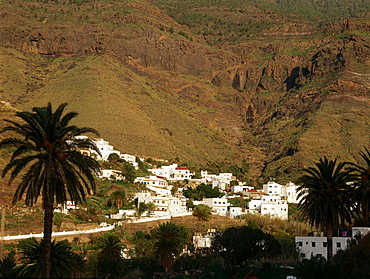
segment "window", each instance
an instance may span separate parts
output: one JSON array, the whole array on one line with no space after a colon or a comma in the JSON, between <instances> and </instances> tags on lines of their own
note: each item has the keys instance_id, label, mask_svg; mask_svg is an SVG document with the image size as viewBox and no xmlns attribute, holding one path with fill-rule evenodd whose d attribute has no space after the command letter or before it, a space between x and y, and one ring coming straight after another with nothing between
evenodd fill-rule
<instances>
[{"instance_id":1,"label":"window","mask_svg":"<svg viewBox=\"0 0 370 279\"><path fill-rule=\"evenodd\" d=\"M336 242L336 246L337 248L341 248L341 243L340 242Z\"/></svg>"},{"instance_id":2,"label":"window","mask_svg":"<svg viewBox=\"0 0 370 279\"><path fill-rule=\"evenodd\" d=\"M326 248L327 246L327 242L323 242L323 247Z\"/></svg>"},{"instance_id":3,"label":"window","mask_svg":"<svg viewBox=\"0 0 370 279\"><path fill-rule=\"evenodd\" d=\"M305 258L305 253L301 253L300 256L303 258Z\"/></svg>"},{"instance_id":4,"label":"window","mask_svg":"<svg viewBox=\"0 0 370 279\"><path fill-rule=\"evenodd\" d=\"M315 242L311 242L311 246L314 247L316 247L316 243Z\"/></svg>"},{"instance_id":5,"label":"window","mask_svg":"<svg viewBox=\"0 0 370 279\"><path fill-rule=\"evenodd\" d=\"M301 247L302 247L303 243L304 242L300 241L296 243L298 244L297 245Z\"/></svg>"},{"instance_id":6,"label":"window","mask_svg":"<svg viewBox=\"0 0 370 279\"><path fill-rule=\"evenodd\" d=\"M322 254L316 254L316 257L321 258L322 258Z\"/></svg>"}]
</instances>

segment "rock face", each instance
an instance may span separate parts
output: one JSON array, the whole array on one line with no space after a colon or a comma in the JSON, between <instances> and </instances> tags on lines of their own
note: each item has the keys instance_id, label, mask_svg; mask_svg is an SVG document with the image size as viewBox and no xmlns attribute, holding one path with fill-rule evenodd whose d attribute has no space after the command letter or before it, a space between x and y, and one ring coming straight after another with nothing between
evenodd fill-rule
<instances>
[{"instance_id":1,"label":"rock face","mask_svg":"<svg viewBox=\"0 0 370 279\"><path fill-rule=\"evenodd\" d=\"M368 111L370 43L360 32L369 31L369 23L351 20L343 22L342 31L333 29L335 36L324 34L316 35L314 28L293 32L294 25L288 25L280 34L277 28L272 28L238 45L225 44L215 48L206 44L201 34L194 34L185 26L180 25L147 1L126 2L111 4L88 3L77 8L46 4L49 16L41 18L35 11L42 8L39 3L25 3L22 9L9 4L0 15L1 56L7 64L14 64L12 69L4 68L0 76L3 82L0 92L4 101L9 101L21 108L29 108L49 98L58 101L67 101L79 104L78 108L100 119L87 119L99 126L116 147L138 155L157 156L183 156L186 160L203 162L223 158L237 162L247 158L252 164L253 175L284 176L294 178L302 167L319 156L340 153L343 158L354 159L358 151L370 141L352 131L346 121L351 121L367 130L367 116L360 117L359 110ZM77 18L63 21L58 18L52 20L52 14L57 12ZM330 120L334 114L333 126L326 126L327 131L320 133L326 117ZM336 112L337 108L343 109L343 115ZM337 138L329 138L330 132ZM110 130L118 131L111 136Z\"/></svg>"}]
</instances>

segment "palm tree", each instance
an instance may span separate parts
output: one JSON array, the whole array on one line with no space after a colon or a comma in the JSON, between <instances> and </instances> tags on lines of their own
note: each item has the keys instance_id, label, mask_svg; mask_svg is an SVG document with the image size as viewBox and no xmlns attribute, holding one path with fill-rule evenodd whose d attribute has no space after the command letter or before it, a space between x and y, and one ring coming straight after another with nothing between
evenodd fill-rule
<instances>
[{"instance_id":1,"label":"palm tree","mask_svg":"<svg viewBox=\"0 0 370 279\"><path fill-rule=\"evenodd\" d=\"M193 212L192 215L198 218L199 221L207 221L210 219L212 212L211 214L212 209L208 205L200 204L193 208Z\"/></svg>"},{"instance_id":2,"label":"palm tree","mask_svg":"<svg viewBox=\"0 0 370 279\"><path fill-rule=\"evenodd\" d=\"M112 192L109 197L109 204L113 204L119 209L128 202L127 195L126 191L122 190L117 190L113 192Z\"/></svg>"},{"instance_id":3,"label":"palm tree","mask_svg":"<svg viewBox=\"0 0 370 279\"><path fill-rule=\"evenodd\" d=\"M119 237L113 234L107 234L99 239L100 244L99 247L101 249L98 255L98 260L97 264L99 277L106 278L122 278L123 265L122 250L124 249L124 245L120 241Z\"/></svg>"},{"instance_id":4,"label":"palm tree","mask_svg":"<svg viewBox=\"0 0 370 279\"><path fill-rule=\"evenodd\" d=\"M4 120L11 125L4 128L1 133L8 131L17 134L21 137L11 137L3 139L0 143L0 148L15 148L9 163L5 167L2 173L2 178L10 171L9 185L23 171L23 175L13 198L13 204L20 200L26 192L26 204L32 207L37 201L39 196L42 195L42 204L44 212L44 219L43 272L42 276L46 278L50 277L50 259L53 210L54 203L64 204L68 199L78 203L85 201L85 195L95 188L94 173L100 173L99 163L94 159L82 154L78 149L92 149L100 154L92 140L77 137L88 132L98 135L97 131L91 128L69 125L70 121L78 115L76 112L70 112L62 116L67 103L61 104L54 112L50 103L45 107L33 107L32 112L24 111L15 113L21 121L20 123L10 120Z\"/></svg>"},{"instance_id":5,"label":"palm tree","mask_svg":"<svg viewBox=\"0 0 370 279\"><path fill-rule=\"evenodd\" d=\"M16 261L13 256L9 254L8 256L1 259L0 260L0 278L19 278L20 272L20 268L17 266Z\"/></svg>"},{"instance_id":6,"label":"palm tree","mask_svg":"<svg viewBox=\"0 0 370 279\"><path fill-rule=\"evenodd\" d=\"M161 224L156 228L151 231L151 236L155 239L154 250L154 255L160 265L161 264L165 269L166 274L170 270L174 263L175 257L179 256L184 248L187 241L189 237L189 232L184 226L180 225L170 222L166 222Z\"/></svg>"},{"instance_id":7,"label":"palm tree","mask_svg":"<svg viewBox=\"0 0 370 279\"><path fill-rule=\"evenodd\" d=\"M354 181L355 185L353 193L354 199L357 204L359 214L361 215L364 222L369 222L370 202L370 152L366 147L364 151L360 151L360 155L365 162L364 166L358 164L350 163L348 170L354 173L355 177Z\"/></svg>"},{"instance_id":8,"label":"palm tree","mask_svg":"<svg viewBox=\"0 0 370 279\"><path fill-rule=\"evenodd\" d=\"M51 263L50 278L75 278L85 271L85 262L80 255L73 253L70 246L64 240L56 243L54 239L51 244ZM27 278L37 278L42 277L44 264L43 247L45 243L44 239L37 241L35 238L30 241L29 240L23 248L22 246L22 255L21 260L25 263L22 267L22 275Z\"/></svg>"},{"instance_id":9,"label":"palm tree","mask_svg":"<svg viewBox=\"0 0 370 279\"><path fill-rule=\"evenodd\" d=\"M332 238L334 233L340 226L346 223L351 223L353 217L351 208L352 203L349 183L353 180L353 176L349 172L345 170L346 163L341 162L337 163L337 160L330 160L326 157L319 159L319 162L315 163L316 167L311 167L303 170L307 173L300 178L301 185L298 189L299 193L298 197L303 197L298 205L301 214L310 224L327 231L327 250L328 260L331 261L333 254L333 245Z\"/></svg>"}]
</instances>

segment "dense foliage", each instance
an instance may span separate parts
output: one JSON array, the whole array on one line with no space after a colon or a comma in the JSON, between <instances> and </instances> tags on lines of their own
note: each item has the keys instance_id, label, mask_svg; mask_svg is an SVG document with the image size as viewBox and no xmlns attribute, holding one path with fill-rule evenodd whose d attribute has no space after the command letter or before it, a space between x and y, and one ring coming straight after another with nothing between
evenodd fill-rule
<instances>
[{"instance_id":1,"label":"dense foliage","mask_svg":"<svg viewBox=\"0 0 370 279\"><path fill-rule=\"evenodd\" d=\"M202 183L203 184L198 185L195 189L190 188L183 190L183 195L187 198L194 200L200 201L204 198L218 198L222 197L226 194L222 192L217 188L214 188L210 185Z\"/></svg>"}]
</instances>

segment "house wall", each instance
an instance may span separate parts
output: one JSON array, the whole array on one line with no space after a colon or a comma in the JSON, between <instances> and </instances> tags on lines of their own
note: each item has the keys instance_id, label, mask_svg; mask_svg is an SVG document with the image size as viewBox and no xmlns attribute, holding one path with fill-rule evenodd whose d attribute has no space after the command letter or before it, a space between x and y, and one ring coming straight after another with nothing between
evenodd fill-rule
<instances>
[{"instance_id":1,"label":"house wall","mask_svg":"<svg viewBox=\"0 0 370 279\"><path fill-rule=\"evenodd\" d=\"M295 237L295 245L299 251L302 258L310 259L312 255L313 256L319 256L323 257L327 259L327 237L307 237L299 236ZM350 238L346 237L333 237L333 256L340 250L344 250L347 248L347 244Z\"/></svg>"}]
</instances>

